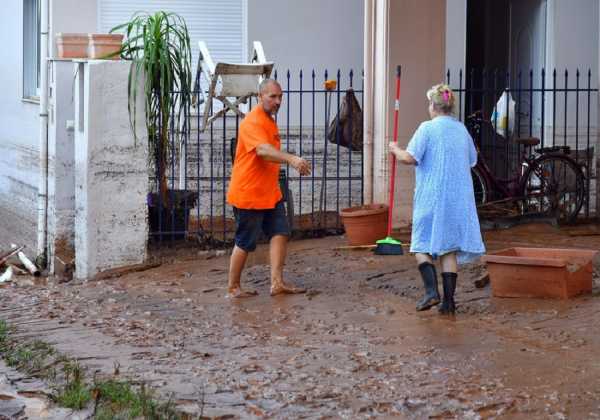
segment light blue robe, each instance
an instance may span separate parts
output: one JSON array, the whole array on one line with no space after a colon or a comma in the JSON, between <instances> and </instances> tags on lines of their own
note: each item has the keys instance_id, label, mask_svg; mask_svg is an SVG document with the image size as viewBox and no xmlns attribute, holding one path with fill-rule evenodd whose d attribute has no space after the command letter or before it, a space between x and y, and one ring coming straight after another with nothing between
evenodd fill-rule
<instances>
[{"instance_id":1,"label":"light blue robe","mask_svg":"<svg viewBox=\"0 0 600 420\"><path fill-rule=\"evenodd\" d=\"M421 124L410 141L407 150L417 162L416 171L416 183L413 206L413 222L410 251L414 253L426 253L436 257L456 250L459 264L470 262L485 253L475 202L470 168L477 163L477 153L470 135L463 124L452 116L439 116Z\"/></svg>"}]
</instances>

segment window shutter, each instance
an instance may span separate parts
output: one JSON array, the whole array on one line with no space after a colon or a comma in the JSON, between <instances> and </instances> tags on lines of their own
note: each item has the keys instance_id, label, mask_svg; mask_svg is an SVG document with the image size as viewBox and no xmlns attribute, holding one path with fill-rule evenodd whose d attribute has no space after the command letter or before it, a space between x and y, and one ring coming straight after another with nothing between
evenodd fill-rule
<instances>
[{"instance_id":1,"label":"window shutter","mask_svg":"<svg viewBox=\"0 0 600 420\"><path fill-rule=\"evenodd\" d=\"M178 14L185 19L190 37L192 53L192 66L195 72L199 53L198 40L204 40L207 44L214 62L221 61L233 63L242 63L247 62L246 43L246 27L245 0L99 0L99 30L106 33L112 28L128 21L135 12L141 11L151 13L158 11L173 12Z\"/></svg>"}]
</instances>

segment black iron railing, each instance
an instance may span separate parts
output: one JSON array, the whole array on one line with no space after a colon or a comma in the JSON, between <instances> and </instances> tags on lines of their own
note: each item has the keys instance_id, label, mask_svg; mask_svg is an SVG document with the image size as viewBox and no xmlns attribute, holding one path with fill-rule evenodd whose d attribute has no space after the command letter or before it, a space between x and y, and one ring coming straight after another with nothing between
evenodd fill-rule
<instances>
[{"instance_id":1,"label":"black iron railing","mask_svg":"<svg viewBox=\"0 0 600 420\"><path fill-rule=\"evenodd\" d=\"M338 113L347 89L352 89L362 107L363 88L361 74L358 78L352 70L345 74L338 70L334 77L338 85L333 91L326 90L322 84L332 76L326 71L320 76L312 70L307 77L303 70L294 76L288 70L283 78L276 70L273 77L279 80L284 94L283 104L277 117L283 150L302 156L311 163L311 175L300 177L286 165L281 165L280 185L285 196L289 218L295 235L312 236L342 232L339 209L362 204L364 192L362 178L364 164L361 152L353 151L339 144L339 130L335 129L335 139L327 141L327 129ZM201 132L203 107L187 109L184 126L176 127L172 122L169 128L171 145L167 167L169 193L174 198L167 207L157 192L156 173L151 176L153 190L151 207L151 239L159 242L186 239L196 240L209 246L229 244L232 240L235 226L231 207L226 203L226 193L232 165L233 146L237 137L240 119L231 113L215 121ZM251 100L247 110L257 102ZM178 92L173 92L175 102Z\"/></svg>"},{"instance_id":2,"label":"black iron railing","mask_svg":"<svg viewBox=\"0 0 600 420\"><path fill-rule=\"evenodd\" d=\"M595 195L594 156L598 133L598 88L592 82L592 70L583 73L576 69L574 76L568 70L546 73L545 69L520 71L515 74L500 70L472 69L466 73L461 70L456 74L446 73L446 82L453 87L458 96L457 112L460 119L464 120L478 111L486 122L475 138L488 165L497 178L509 178L520 164L524 146L520 146L513 141L517 138L536 137L541 141L539 147L569 146L571 155L581 166L586 176L585 204L580 214L590 215L590 211L595 211L590 198ZM508 100L502 105L504 109L496 109L501 95L510 95L514 103L514 113ZM503 115L507 117L506 131L502 129L500 119Z\"/></svg>"}]
</instances>

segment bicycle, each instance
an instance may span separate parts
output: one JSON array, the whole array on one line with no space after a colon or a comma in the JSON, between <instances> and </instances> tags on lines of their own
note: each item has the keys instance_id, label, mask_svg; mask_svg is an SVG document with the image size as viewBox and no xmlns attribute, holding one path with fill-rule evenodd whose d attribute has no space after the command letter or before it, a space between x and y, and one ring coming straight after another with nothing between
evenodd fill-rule
<instances>
[{"instance_id":1,"label":"bicycle","mask_svg":"<svg viewBox=\"0 0 600 420\"><path fill-rule=\"evenodd\" d=\"M570 146L556 146L531 149L541 144L540 139L535 137L513 138L512 140L522 151L519 165L514 176L504 179L496 177L486 163L480 149L482 130L486 123L493 129L491 121L484 119L480 110L465 118L465 124L472 136L478 155L477 165L471 169L475 198L480 214L487 212L494 216L511 214L516 215L539 215L555 217L560 221L573 222L583 205L585 197L585 175L580 165L570 155ZM494 137L503 138L495 133Z\"/></svg>"}]
</instances>

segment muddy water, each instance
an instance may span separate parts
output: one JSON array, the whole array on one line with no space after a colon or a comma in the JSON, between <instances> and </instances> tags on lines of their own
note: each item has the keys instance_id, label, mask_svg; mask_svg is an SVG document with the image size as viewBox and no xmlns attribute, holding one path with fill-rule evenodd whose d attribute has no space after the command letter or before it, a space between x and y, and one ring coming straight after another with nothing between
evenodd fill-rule
<instances>
[{"instance_id":1,"label":"muddy water","mask_svg":"<svg viewBox=\"0 0 600 420\"><path fill-rule=\"evenodd\" d=\"M408 418L599 418L600 377L598 319L600 304L596 295L565 301L490 298L489 288L477 289L472 283L485 270L480 264L462 267L457 293L458 315L453 319L439 317L436 311L414 313L414 300L422 293L417 271L410 256L375 256L366 251L338 251L333 248L344 244L342 237L293 243L286 271L289 279L310 290L306 295L270 297L264 250L254 255L243 284L260 292L258 297L240 301L224 299L227 257L207 258L206 254L181 259L156 269L111 280L80 285L21 286L0 290L0 314L33 334L44 336L64 351L78 357L91 368L111 375L117 363L121 375L150 383L165 397L172 395L183 411L213 416L296 418L366 418L382 416ZM496 248L539 241L567 246L598 247L597 236L576 237L543 225L486 235L487 247Z\"/></svg>"}]
</instances>

